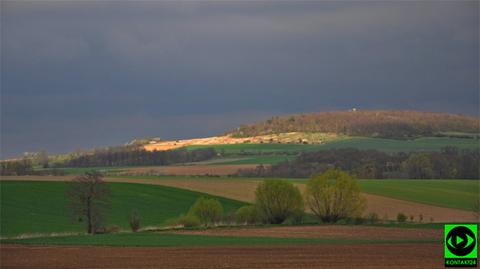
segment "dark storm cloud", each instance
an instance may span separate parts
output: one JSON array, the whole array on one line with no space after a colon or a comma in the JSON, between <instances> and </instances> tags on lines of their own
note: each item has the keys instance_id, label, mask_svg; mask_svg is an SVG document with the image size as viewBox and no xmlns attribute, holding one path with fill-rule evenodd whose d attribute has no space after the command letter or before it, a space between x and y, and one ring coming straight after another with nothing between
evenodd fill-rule
<instances>
[{"instance_id":1,"label":"dark storm cloud","mask_svg":"<svg viewBox=\"0 0 480 269\"><path fill-rule=\"evenodd\" d=\"M218 134L239 124L279 114L349 108L402 108L476 114L478 107L478 1L414 2L410 1L356 2L161 2L68 2L15 2L1 1L2 61L2 154L8 156L29 150L65 151L80 147L119 144L133 137L150 135L171 138Z\"/></svg>"}]
</instances>

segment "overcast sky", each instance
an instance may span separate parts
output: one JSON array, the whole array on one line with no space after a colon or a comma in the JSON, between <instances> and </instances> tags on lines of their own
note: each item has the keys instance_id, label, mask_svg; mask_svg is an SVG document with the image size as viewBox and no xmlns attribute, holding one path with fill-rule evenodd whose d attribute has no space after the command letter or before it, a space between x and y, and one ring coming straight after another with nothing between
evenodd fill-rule
<instances>
[{"instance_id":1,"label":"overcast sky","mask_svg":"<svg viewBox=\"0 0 480 269\"><path fill-rule=\"evenodd\" d=\"M356 108L416 109L426 111L439 111L477 115L479 102L479 1L474 1L286 2L212 2L40 1L30 2L1 0L1 152L3 158L44 149L52 153L97 146L122 144L135 137L158 136L165 138L185 138L219 134L240 124L282 114Z\"/></svg>"}]
</instances>

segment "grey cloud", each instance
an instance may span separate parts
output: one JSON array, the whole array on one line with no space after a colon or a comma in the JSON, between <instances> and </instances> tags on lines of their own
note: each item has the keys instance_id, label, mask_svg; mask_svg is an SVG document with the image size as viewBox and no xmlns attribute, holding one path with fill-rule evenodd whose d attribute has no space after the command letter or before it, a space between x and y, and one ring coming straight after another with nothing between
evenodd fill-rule
<instances>
[{"instance_id":1,"label":"grey cloud","mask_svg":"<svg viewBox=\"0 0 480 269\"><path fill-rule=\"evenodd\" d=\"M476 114L478 107L478 39L479 21L477 1L415 2L411 1L347 2L133 2L51 1L30 2L2 1L2 136L3 153L10 155L21 152L30 146L20 143L16 136L30 142L42 125L54 120L58 130L42 129L42 140L34 145L57 151L71 147L73 141L52 135L59 132L71 137L68 129L91 129L89 122L94 119L111 128L92 130L93 135L78 137L75 143L82 145L114 144L135 133L124 126L139 126L139 135L166 135L172 138L216 134L237 124L270 115L355 107L368 108L402 108ZM218 114L215 127L201 122L206 119ZM169 118L181 118L189 124L178 125ZM256 111L263 111L259 117L249 117ZM229 120L232 115L237 115L235 120ZM113 136L109 130L116 130Z\"/></svg>"}]
</instances>

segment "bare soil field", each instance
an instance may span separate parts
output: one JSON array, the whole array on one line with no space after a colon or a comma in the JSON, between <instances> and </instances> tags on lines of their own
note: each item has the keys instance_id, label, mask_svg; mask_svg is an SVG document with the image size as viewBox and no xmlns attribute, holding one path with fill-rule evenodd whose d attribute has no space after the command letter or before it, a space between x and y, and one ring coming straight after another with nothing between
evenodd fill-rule
<instances>
[{"instance_id":1,"label":"bare soil field","mask_svg":"<svg viewBox=\"0 0 480 269\"><path fill-rule=\"evenodd\" d=\"M45 246L1 245L1 268L8 269L39 268L69 268L73 269L88 268L134 268L138 269L155 268L246 268L250 269L261 268L375 268L403 269L430 268L443 268L443 249L441 243L423 243L419 244L345 244L323 245L298 245L235 247L155 248L135 247L69 247Z\"/></svg>"},{"instance_id":2,"label":"bare soil field","mask_svg":"<svg viewBox=\"0 0 480 269\"><path fill-rule=\"evenodd\" d=\"M255 236L285 238L321 238L344 239L382 240L442 240L443 234L441 229L392 228L388 227L356 226L332 225L326 225L324 226L304 226L272 227L265 228L257 227L250 227L228 228L201 230L185 230L177 231L177 233L190 234L220 236L245 236L250 237Z\"/></svg>"},{"instance_id":3,"label":"bare soil field","mask_svg":"<svg viewBox=\"0 0 480 269\"><path fill-rule=\"evenodd\" d=\"M288 133L273 134L249 137L234 137L230 135L220 136L179 140L163 141L152 141L148 144L144 145L144 149L148 151L154 151L152 150L162 151L175 149L177 148L195 145L213 145L232 144L255 143L300 143L306 142L319 144L327 141L336 139L339 135L332 133L315 133L292 132Z\"/></svg>"},{"instance_id":4,"label":"bare soil field","mask_svg":"<svg viewBox=\"0 0 480 269\"><path fill-rule=\"evenodd\" d=\"M447 208L406 201L380 196L368 194L364 194L367 199L367 206L366 213L376 212L381 219L386 215L388 219L395 219L397 214L401 212L408 216L413 215L417 221L419 214L423 214L424 222L429 222L432 217L434 222L474 222L478 221L472 212L463 210ZM113 178L104 178L108 182L119 182L148 184L169 186L201 192L247 202L253 202L255 190L259 181L255 181L235 179L145 179ZM31 180L54 181L61 181L70 180L73 176L56 177L24 176L20 177L4 176L0 179L9 180ZM303 192L305 184L296 184Z\"/></svg>"}]
</instances>

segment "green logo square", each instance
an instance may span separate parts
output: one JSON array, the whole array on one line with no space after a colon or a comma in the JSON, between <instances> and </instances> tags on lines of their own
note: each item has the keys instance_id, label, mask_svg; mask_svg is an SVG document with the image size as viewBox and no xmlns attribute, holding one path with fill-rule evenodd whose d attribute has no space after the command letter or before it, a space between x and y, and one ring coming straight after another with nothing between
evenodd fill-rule
<instances>
[{"instance_id":1,"label":"green logo square","mask_svg":"<svg viewBox=\"0 0 480 269\"><path fill-rule=\"evenodd\" d=\"M477 252L478 238L478 233L477 235L478 228L478 224L445 224L444 235L444 252L445 258L477 258L478 250Z\"/></svg>"}]
</instances>

